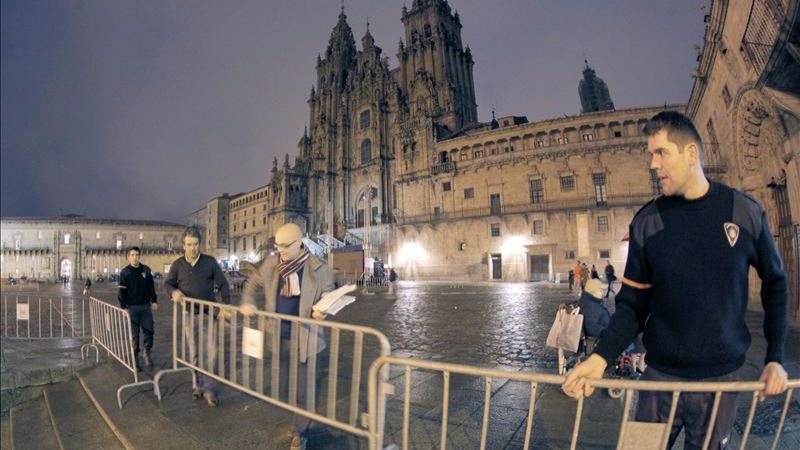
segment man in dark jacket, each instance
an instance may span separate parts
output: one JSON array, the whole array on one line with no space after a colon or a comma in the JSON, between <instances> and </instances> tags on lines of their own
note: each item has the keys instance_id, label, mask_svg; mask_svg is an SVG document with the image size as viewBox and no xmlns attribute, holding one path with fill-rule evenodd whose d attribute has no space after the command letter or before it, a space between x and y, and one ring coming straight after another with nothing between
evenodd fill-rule
<instances>
[{"instance_id":1,"label":"man in dark jacket","mask_svg":"<svg viewBox=\"0 0 800 450\"><path fill-rule=\"evenodd\" d=\"M580 313L584 316L584 320L583 324L586 335L589 337L599 338L607 326L610 320L610 313L605 307L602 302L602 285L599 279L590 279L587 283L579 299Z\"/></svg>"},{"instance_id":2,"label":"man in dark jacket","mask_svg":"<svg viewBox=\"0 0 800 450\"><path fill-rule=\"evenodd\" d=\"M158 307L153 278L150 268L139 261L141 252L139 247L134 246L128 249L127 258L130 264L121 270L119 281L118 298L121 307L128 310L130 316L135 357L138 370L139 368L139 353L140 349L139 340L140 328L144 333L144 351L142 355L142 362L148 367L152 366L152 361L150 356L153 344L154 326L152 311L156 311Z\"/></svg>"}]
</instances>

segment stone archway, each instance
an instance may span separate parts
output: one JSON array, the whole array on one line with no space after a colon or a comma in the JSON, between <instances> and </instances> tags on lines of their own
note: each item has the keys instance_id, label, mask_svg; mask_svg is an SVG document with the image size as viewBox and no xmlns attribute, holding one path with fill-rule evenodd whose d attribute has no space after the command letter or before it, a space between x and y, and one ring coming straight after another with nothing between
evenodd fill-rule
<instances>
[{"instance_id":1,"label":"stone archway","mask_svg":"<svg viewBox=\"0 0 800 450\"><path fill-rule=\"evenodd\" d=\"M68 279L72 279L73 272L72 263L69 258L65 258L61 260L59 267L59 274L62 278L66 277Z\"/></svg>"}]
</instances>

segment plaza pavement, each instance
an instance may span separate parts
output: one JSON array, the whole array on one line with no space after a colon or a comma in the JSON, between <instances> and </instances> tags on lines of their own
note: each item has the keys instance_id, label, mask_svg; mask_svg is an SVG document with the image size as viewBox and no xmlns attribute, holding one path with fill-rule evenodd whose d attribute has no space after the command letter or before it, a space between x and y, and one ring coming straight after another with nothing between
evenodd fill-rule
<instances>
[{"instance_id":1,"label":"plaza pavement","mask_svg":"<svg viewBox=\"0 0 800 450\"><path fill-rule=\"evenodd\" d=\"M219 408L208 408L204 402L192 400L190 375L186 372L166 376L161 388L166 395L159 405L150 388L132 389L123 393L124 409L116 408L116 390L120 385L132 382L132 375L114 361L93 365L80 361L71 351L19 341L3 341L5 379L46 360L45 366L65 366L77 374L78 380L52 386L46 407L53 427L62 432L59 440L63 448L108 448L122 444L138 449L221 448L289 448L291 416L280 409L229 388L222 388ZM379 328L389 337L395 355L500 368L510 371L530 370L555 373L554 353L542 345L541 332L549 327L558 303L574 298L563 286L519 284L511 286L482 283L453 285L446 283L402 283L394 297L381 292L360 296L356 304L344 310L336 320ZM488 448L515 449L523 446L530 387L521 381L493 380ZM484 391L483 380L464 376L451 376L447 448L467 449L479 446ZM417 371L413 373L410 429L411 448L438 448L441 426L442 377L436 373ZM577 403L553 387L538 389L531 449L568 448ZM580 448L614 449L622 410L622 403L599 393L586 402L581 427ZM156 314L155 368L144 373L145 377L171 365L171 306L162 297L162 306ZM330 449L367 448L366 441L320 425L312 428L309 448ZM781 402L772 398L759 407L748 448L768 448L766 444ZM488 314L475 298L490 302L489 295L520 298L506 310L501 305L495 314L510 314L498 326L479 330L479 323L469 323L467 317ZM752 379L757 379L765 352L760 313L752 311L746 316L754 340L745 366ZM394 395L387 402L386 444L400 443L402 420L402 395ZM780 449L800 449L800 400L795 393ZM785 365L792 379L800 377L800 347L800 326L791 325ZM26 435L15 425L13 437L32 446L19 445L15 448L45 448L54 442L44 433ZM113 286L97 286L93 295L113 303ZM415 316L439 317L432 323L413 323L410 331L401 326ZM41 408L30 406L27 418L47 419ZM3 417L4 445L9 438L10 418ZM393 369L391 382L399 387L402 374ZM534 314L537 327L518 321ZM536 303L547 304L541 311L526 310ZM747 413L740 410L738 432ZM543 300L527 297L539 291ZM23 422L25 427L35 428L37 424ZM94 412L92 405L102 411L103 417ZM536 338L525 340L526 334L534 334Z\"/></svg>"}]
</instances>

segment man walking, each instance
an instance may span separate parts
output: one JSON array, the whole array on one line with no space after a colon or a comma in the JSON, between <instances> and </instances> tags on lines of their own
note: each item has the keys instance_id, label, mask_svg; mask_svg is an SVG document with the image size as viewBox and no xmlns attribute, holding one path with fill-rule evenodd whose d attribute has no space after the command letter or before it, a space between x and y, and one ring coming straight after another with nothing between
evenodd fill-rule
<instances>
[{"instance_id":1,"label":"man walking","mask_svg":"<svg viewBox=\"0 0 800 450\"><path fill-rule=\"evenodd\" d=\"M198 228L191 226L184 231L182 238L184 256L174 260L164 285L172 302L182 302L184 296L195 299L216 302L215 292L219 290L223 304L230 304L229 285L219 265L213 257L200 253L201 234ZM210 324L207 318L208 308L195 308L193 313L200 316L194 319L194 330L184 323L184 331L189 347L190 357L193 364L198 365L198 345L204 344L196 342L195 336L204 336L206 348L204 361L206 369L213 370L217 354L217 328L216 317L212 319ZM197 387L193 390L192 395L196 400L204 396L209 406L216 407L218 403L218 382L196 371L195 374Z\"/></svg>"},{"instance_id":2,"label":"man walking","mask_svg":"<svg viewBox=\"0 0 800 450\"><path fill-rule=\"evenodd\" d=\"M650 167L657 172L664 194L646 205L636 214L631 224L628 256L622 286L616 296L616 311L593 354L567 377L563 390L575 396L591 395L593 389L586 385L585 378L600 378L609 362L613 361L633 339L639 329L643 329L648 366L641 380L670 381L736 381L742 378L740 374L751 339L745 320L749 290L748 275L750 266L754 266L762 282L761 297L764 313L764 332L767 343L765 363L760 379L765 385L759 396L779 394L786 390L787 374L782 365L787 329L787 279L762 207L750 196L719 183L707 180L703 172L703 145L697 130L688 118L676 112L664 111L650 119L644 129L652 158ZM683 393L676 407L672 404L672 394L668 392L641 391L635 420L645 422L667 422L671 406L676 408L668 447L673 445L681 429L685 428L685 449L703 447L713 407L717 414L708 448L727 448L736 414L736 394L722 394L718 405L710 393Z\"/></svg>"},{"instance_id":3,"label":"man walking","mask_svg":"<svg viewBox=\"0 0 800 450\"><path fill-rule=\"evenodd\" d=\"M313 304L320 300L323 293L334 290L334 275L328 265L309 252L302 244L302 231L298 225L290 222L277 230L275 240L278 256L268 256L264 261L258 273L250 277L242 297L242 313L246 316L252 315L256 308L255 292L262 287L264 292L264 311L290 315L306 318L323 319L321 313L311 311ZM309 338L310 330L307 325L300 325L298 336L292 337L291 322L283 321L280 326L280 365L281 395L288 395L291 354L291 338L298 339L297 405L306 405L308 358L318 358L317 354L323 351L326 346L321 328L318 332L317 346L313 346L313 340ZM304 450L307 444L307 432L311 421L302 415L294 415L291 450ZM318 395L321 372L315 374L316 384L313 388ZM272 332L272 322L268 320L268 334Z\"/></svg>"},{"instance_id":4,"label":"man walking","mask_svg":"<svg viewBox=\"0 0 800 450\"><path fill-rule=\"evenodd\" d=\"M128 248L127 257L129 264L121 270L118 286L118 300L122 309L127 309L130 317L135 358L137 369L141 369L139 357L140 351L140 329L144 334L144 351L142 355L142 361L145 367L152 367L151 352L153 344L154 328L154 322L152 312L158 309L157 299L152 273L149 267L140 263L141 249L136 246Z\"/></svg>"},{"instance_id":5,"label":"man walking","mask_svg":"<svg viewBox=\"0 0 800 450\"><path fill-rule=\"evenodd\" d=\"M604 270L607 284L607 291L604 298L608 298L613 291L613 284L617 278L615 274L615 269L613 265L608 260Z\"/></svg>"}]
</instances>

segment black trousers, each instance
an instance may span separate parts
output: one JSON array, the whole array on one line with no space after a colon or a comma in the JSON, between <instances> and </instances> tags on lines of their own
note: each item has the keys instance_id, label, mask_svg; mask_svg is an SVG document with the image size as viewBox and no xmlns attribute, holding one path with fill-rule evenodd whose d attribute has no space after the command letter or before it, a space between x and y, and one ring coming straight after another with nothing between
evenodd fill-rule
<instances>
[{"instance_id":1,"label":"black trousers","mask_svg":"<svg viewBox=\"0 0 800 450\"><path fill-rule=\"evenodd\" d=\"M140 328L144 333L144 346L145 352L150 353L153 345L154 325L153 315L149 304L143 304L139 305L128 305L127 309L130 315L134 352L138 354L140 350L139 338L140 332Z\"/></svg>"},{"instance_id":2,"label":"black trousers","mask_svg":"<svg viewBox=\"0 0 800 450\"><path fill-rule=\"evenodd\" d=\"M680 395L667 449L671 449L681 429L685 430L684 450L690 450L701 449L705 438L714 401L714 393L684 393ZM730 443L731 432L736 416L738 393L724 393L722 395L710 442L709 449L727 449ZM672 401L672 392L640 391L636 420L644 422L667 422ZM660 372L649 366L640 379L644 381L669 381L674 382L693 381ZM740 381L742 378L739 369L730 374L696 381Z\"/></svg>"}]
</instances>

